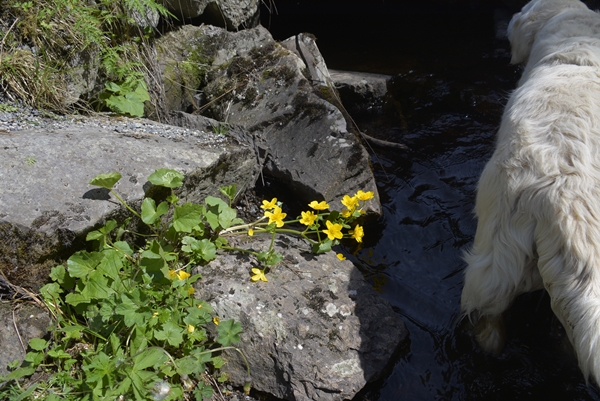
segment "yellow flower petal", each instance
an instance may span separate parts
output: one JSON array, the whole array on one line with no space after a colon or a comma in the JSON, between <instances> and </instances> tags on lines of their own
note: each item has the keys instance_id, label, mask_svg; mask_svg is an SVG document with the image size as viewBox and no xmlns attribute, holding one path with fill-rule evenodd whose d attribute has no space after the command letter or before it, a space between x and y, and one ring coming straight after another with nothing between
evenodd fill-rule
<instances>
[{"instance_id":1,"label":"yellow flower petal","mask_svg":"<svg viewBox=\"0 0 600 401\"><path fill-rule=\"evenodd\" d=\"M193 287L189 287L187 291L189 295L191 295L195 292L195 288Z\"/></svg>"},{"instance_id":2,"label":"yellow flower petal","mask_svg":"<svg viewBox=\"0 0 600 401\"><path fill-rule=\"evenodd\" d=\"M349 232L354 239L358 242L362 242L362 239L364 235L364 230L362 226L358 225L357 224L354 228L354 230L349 231Z\"/></svg>"},{"instance_id":3,"label":"yellow flower petal","mask_svg":"<svg viewBox=\"0 0 600 401\"><path fill-rule=\"evenodd\" d=\"M185 280L186 278L190 277L190 274L182 270L181 270L176 273L178 278L181 280Z\"/></svg>"},{"instance_id":4,"label":"yellow flower petal","mask_svg":"<svg viewBox=\"0 0 600 401\"><path fill-rule=\"evenodd\" d=\"M366 201L371 199L374 197L374 193L372 191L364 192L362 190L358 190L355 196L356 196L356 198L362 201Z\"/></svg>"},{"instance_id":5,"label":"yellow flower petal","mask_svg":"<svg viewBox=\"0 0 600 401\"><path fill-rule=\"evenodd\" d=\"M357 207L359 203L359 199L356 197L351 197L347 195L345 195L341 201L341 203L351 211L352 211Z\"/></svg>"},{"instance_id":6,"label":"yellow flower petal","mask_svg":"<svg viewBox=\"0 0 600 401\"><path fill-rule=\"evenodd\" d=\"M255 282L260 280L266 282L268 282L268 280L265 275L263 270L257 268L253 268L252 271L253 274L251 278L251 281Z\"/></svg>"},{"instance_id":7,"label":"yellow flower petal","mask_svg":"<svg viewBox=\"0 0 600 401\"><path fill-rule=\"evenodd\" d=\"M329 222L331 221L326 221L326 223L327 229L323 230L323 232L327 235L330 240L340 239L344 236L343 235L341 231L343 227L341 224L335 223L336 224Z\"/></svg>"},{"instance_id":8,"label":"yellow flower petal","mask_svg":"<svg viewBox=\"0 0 600 401\"><path fill-rule=\"evenodd\" d=\"M310 202L308 206L316 210L325 210L329 208L330 206L325 201L317 202L316 200L311 202Z\"/></svg>"},{"instance_id":9,"label":"yellow flower petal","mask_svg":"<svg viewBox=\"0 0 600 401\"><path fill-rule=\"evenodd\" d=\"M282 212L282 210L279 206L275 206L273 210L273 212L265 211L264 215L269 218L269 224L274 223L275 223L278 228L283 226L284 225L284 221L283 220L287 215L288 214Z\"/></svg>"},{"instance_id":10,"label":"yellow flower petal","mask_svg":"<svg viewBox=\"0 0 600 401\"><path fill-rule=\"evenodd\" d=\"M301 218L299 221L300 223L305 225L308 226L312 226L315 222L318 216L313 213L315 212L309 211L305 212L301 212Z\"/></svg>"},{"instance_id":11,"label":"yellow flower petal","mask_svg":"<svg viewBox=\"0 0 600 401\"><path fill-rule=\"evenodd\" d=\"M219 325L220 321L219 317L214 316L216 317L213 318L213 322L215 325Z\"/></svg>"},{"instance_id":12,"label":"yellow flower petal","mask_svg":"<svg viewBox=\"0 0 600 401\"><path fill-rule=\"evenodd\" d=\"M195 331L195 327L192 325L188 324L187 329L188 333L193 333Z\"/></svg>"},{"instance_id":13,"label":"yellow flower petal","mask_svg":"<svg viewBox=\"0 0 600 401\"><path fill-rule=\"evenodd\" d=\"M350 210L347 209L343 210L341 214L343 218L348 218L353 215L351 214L354 213Z\"/></svg>"},{"instance_id":14,"label":"yellow flower petal","mask_svg":"<svg viewBox=\"0 0 600 401\"><path fill-rule=\"evenodd\" d=\"M337 258L341 261L346 260L346 258L343 254L339 253L335 255L337 256Z\"/></svg>"},{"instance_id":15,"label":"yellow flower petal","mask_svg":"<svg viewBox=\"0 0 600 401\"><path fill-rule=\"evenodd\" d=\"M251 236L253 236L254 235L254 231L251 227L248 231L248 235Z\"/></svg>"},{"instance_id":16,"label":"yellow flower petal","mask_svg":"<svg viewBox=\"0 0 600 401\"><path fill-rule=\"evenodd\" d=\"M262 205L261 208L265 210L269 210L274 209L277 205L277 198L273 198L270 202L265 200L262 201Z\"/></svg>"},{"instance_id":17,"label":"yellow flower petal","mask_svg":"<svg viewBox=\"0 0 600 401\"><path fill-rule=\"evenodd\" d=\"M174 279L177 275L178 273L174 270L169 270L168 275L169 279Z\"/></svg>"}]
</instances>

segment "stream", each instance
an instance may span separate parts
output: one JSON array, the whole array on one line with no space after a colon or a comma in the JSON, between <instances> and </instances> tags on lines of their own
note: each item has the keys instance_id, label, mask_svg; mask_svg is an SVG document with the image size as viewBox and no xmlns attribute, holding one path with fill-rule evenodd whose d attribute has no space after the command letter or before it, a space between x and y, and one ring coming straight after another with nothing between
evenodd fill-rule
<instances>
[{"instance_id":1,"label":"stream","mask_svg":"<svg viewBox=\"0 0 600 401\"><path fill-rule=\"evenodd\" d=\"M324 6L303 7L299 4L278 4L278 14L263 16L263 23L278 41L303 31L313 33L329 68L393 75L389 89L394 98L369 115L354 117L362 130L376 138L407 144L409 151L374 149L371 154L384 212L383 218L366 226L364 246L360 249L347 249L351 259L371 283L405 320L409 331L409 341L397 356L385 377L367 388L354 399L367 401L432 400L600 400L600 394L595 386L586 386L561 325L551 311L547 295L541 291L519 297L507 315L508 338L505 352L499 358L486 355L473 343L467 327L459 322L460 297L465 264L461 255L472 243L476 225L472 212L478 177L491 154L504 105L520 74L520 68L510 65L509 42L496 36L493 7L451 7L433 9L425 7L386 7L383 2L377 7L328 9Z\"/></svg>"}]
</instances>

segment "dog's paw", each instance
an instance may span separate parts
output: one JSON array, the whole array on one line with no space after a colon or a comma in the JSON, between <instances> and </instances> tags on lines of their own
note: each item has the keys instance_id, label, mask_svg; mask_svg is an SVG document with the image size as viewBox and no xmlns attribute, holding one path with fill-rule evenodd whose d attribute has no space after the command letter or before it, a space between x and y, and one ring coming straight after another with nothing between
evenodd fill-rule
<instances>
[{"instance_id":1,"label":"dog's paw","mask_svg":"<svg viewBox=\"0 0 600 401\"><path fill-rule=\"evenodd\" d=\"M479 346L485 351L494 355L499 355L502 351L504 347L506 338L506 334L504 322L502 315L498 316L481 316L476 324L474 328L475 338Z\"/></svg>"}]
</instances>

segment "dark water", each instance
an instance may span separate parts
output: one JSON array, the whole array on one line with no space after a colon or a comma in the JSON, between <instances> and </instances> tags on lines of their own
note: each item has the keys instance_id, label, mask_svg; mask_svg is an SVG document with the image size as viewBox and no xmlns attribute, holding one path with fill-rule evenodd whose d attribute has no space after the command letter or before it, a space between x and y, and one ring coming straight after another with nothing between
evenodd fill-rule
<instances>
[{"instance_id":1,"label":"dark water","mask_svg":"<svg viewBox=\"0 0 600 401\"><path fill-rule=\"evenodd\" d=\"M302 10L291 7L271 18L271 29L277 40L301 32L314 33L329 68L390 74L394 76L390 90L394 97L374 116L356 116L359 126L371 135L386 140L405 143L411 150L405 153L375 149L372 159L384 209L382 221L367 225L364 248L355 250L353 259L369 280L394 307L407 323L410 341L394 362L390 375L358 395L355 400L600 400L598 388L586 386L560 325L550 310L548 297L541 291L518 298L508 314L508 343L501 357L486 356L474 344L467 329L458 323L463 264L461 254L472 241L476 225L472 212L477 179L493 150L495 135L504 104L520 73L518 67L510 66L509 43L495 37L493 8L466 9L450 8L435 13L424 9L395 9L385 14L380 7L370 14L364 10L359 15L353 11L334 17L326 11L315 15L299 15Z\"/></svg>"}]
</instances>

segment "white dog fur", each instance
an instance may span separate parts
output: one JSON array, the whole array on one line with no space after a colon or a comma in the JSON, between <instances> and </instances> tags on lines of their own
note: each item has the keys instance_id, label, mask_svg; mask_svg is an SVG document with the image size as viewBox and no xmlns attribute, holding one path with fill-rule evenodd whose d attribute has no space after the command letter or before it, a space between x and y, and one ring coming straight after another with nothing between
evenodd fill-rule
<instances>
[{"instance_id":1,"label":"white dog fur","mask_svg":"<svg viewBox=\"0 0 600 401\"><path fill-rule=\"evenodd\" d=\"M475 209L478 225L472 250L465 255L467 266L461 304L463 314L474 321L476 338L482 349L499 354L504 342L502 315L518 295L544 287L550 296L553 310L562 323L575 350L584 376L600 383L600 15L590 10L578 0L533 0L514 16L508 27L508 35L512 48L512 63L527 63L517 89L513 92L505 109L498 135L496 149L486 166L479 181Z\"/></svg>"}]
</instances>

